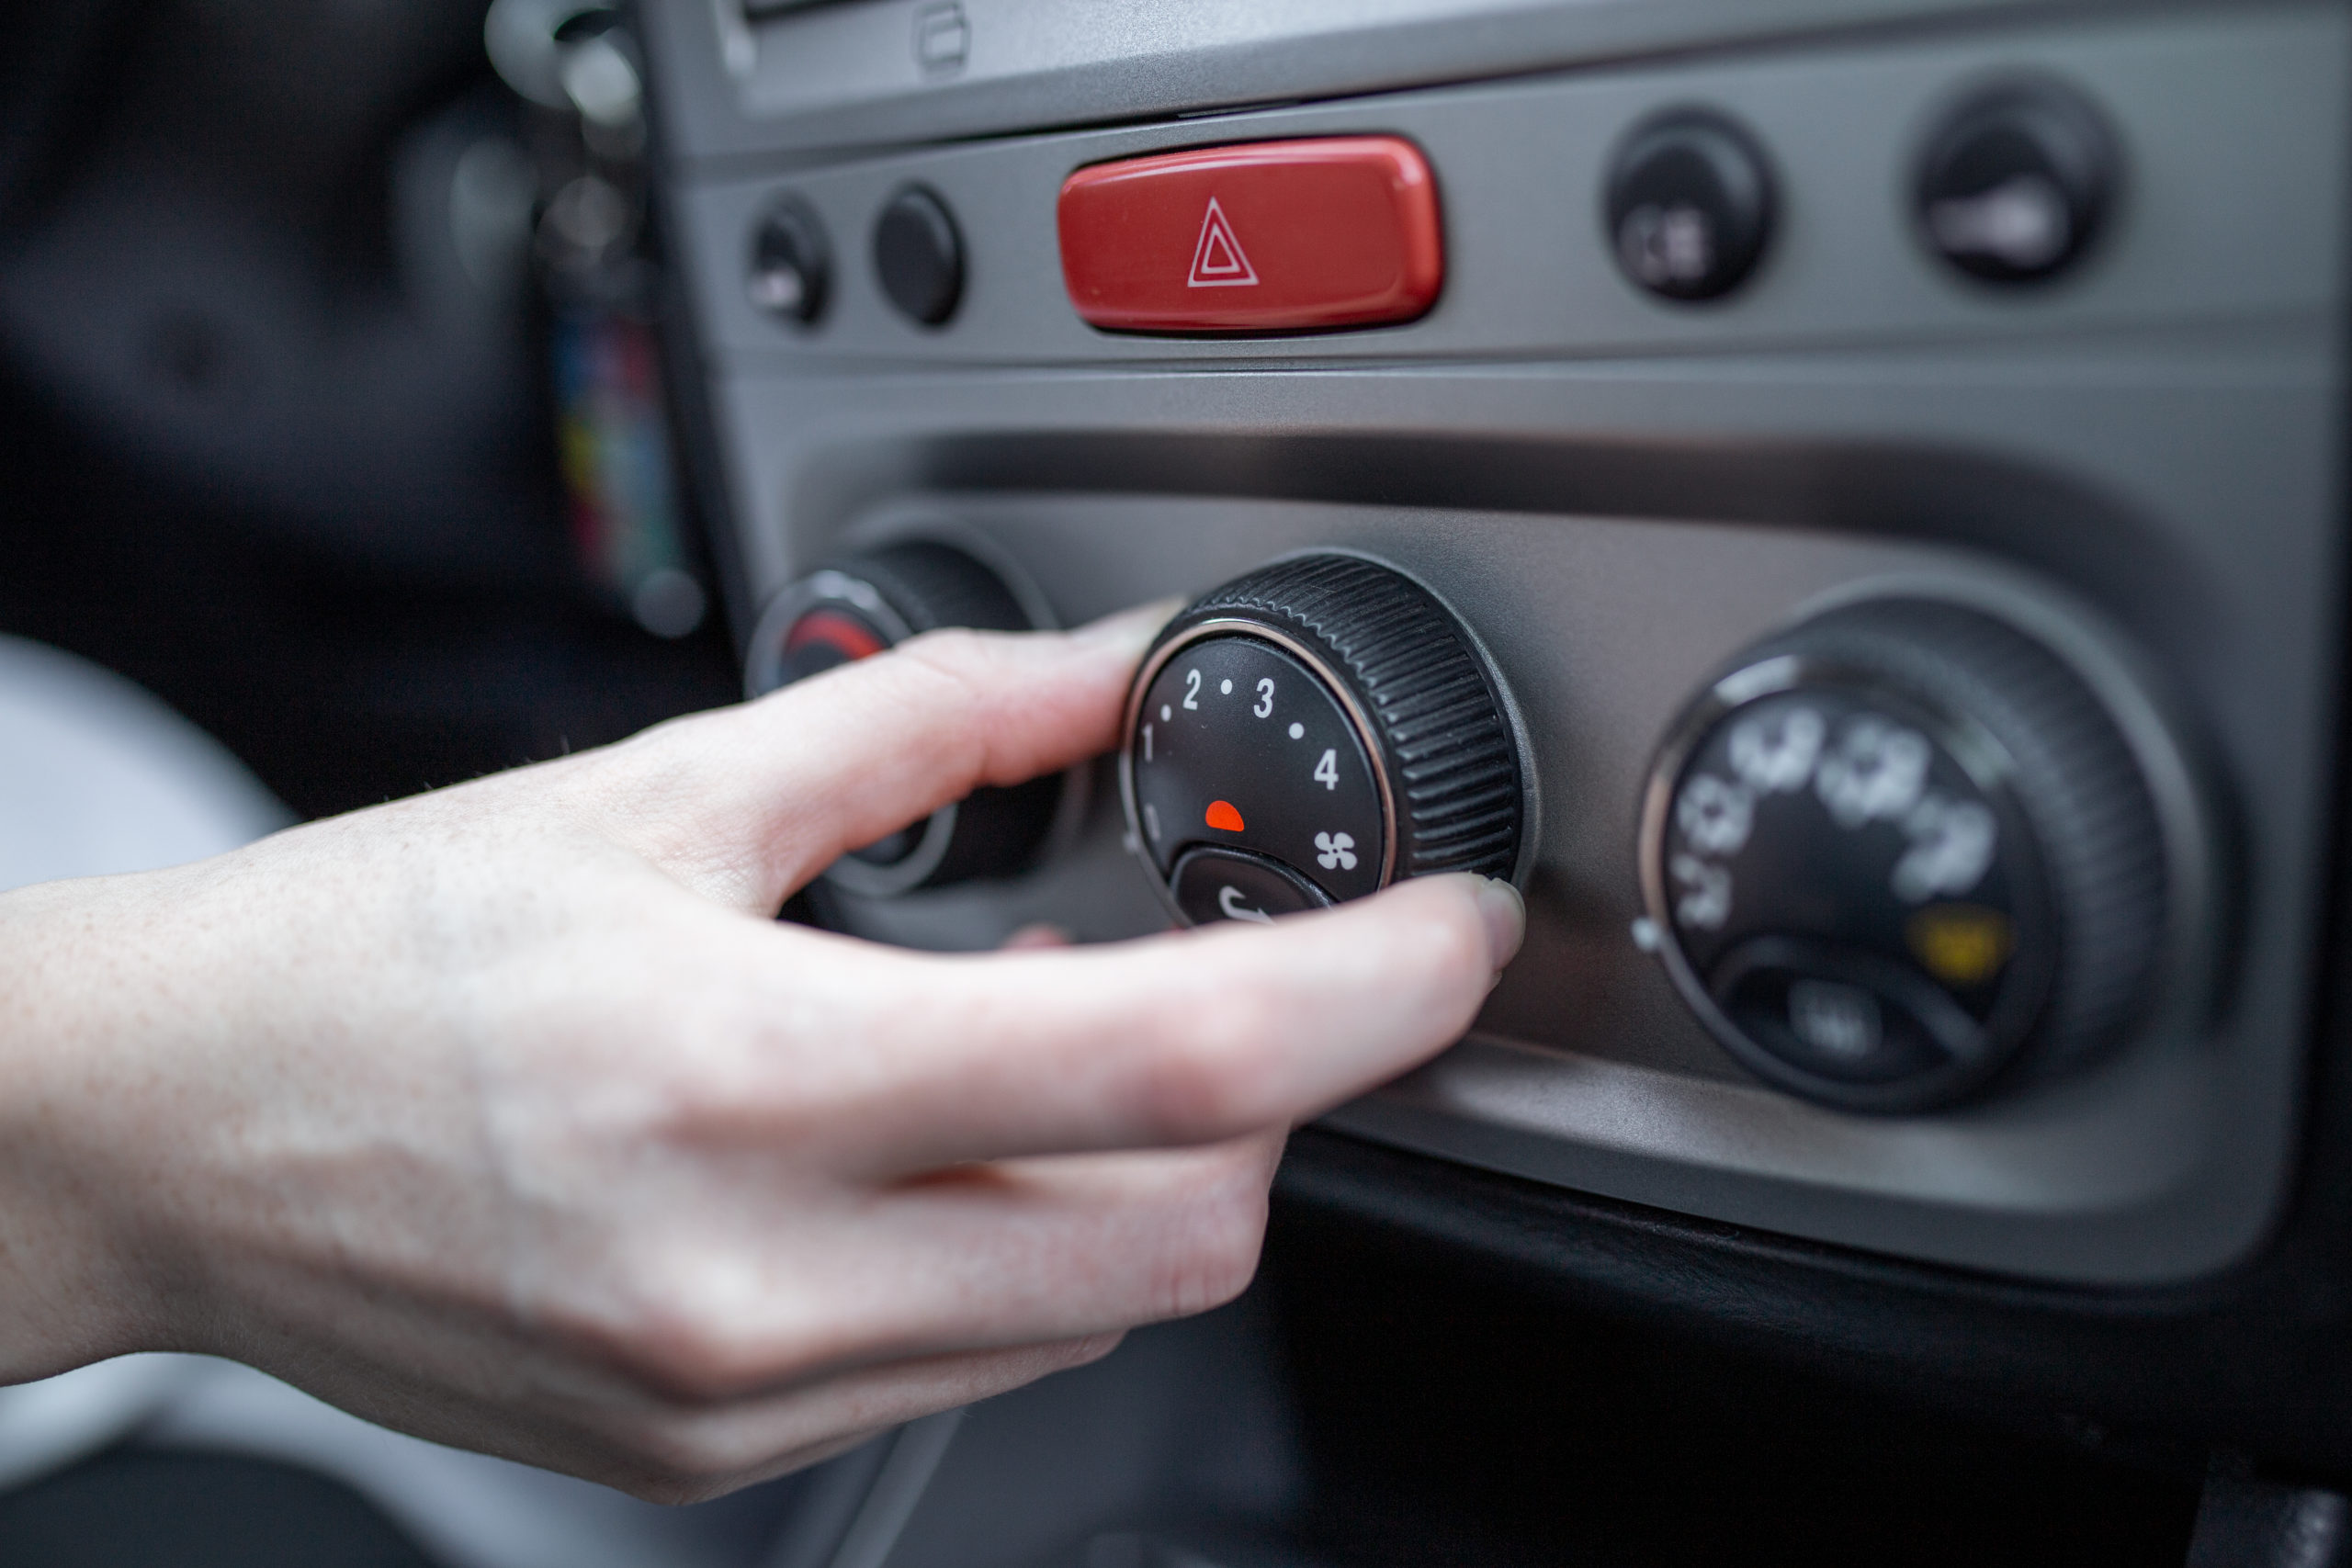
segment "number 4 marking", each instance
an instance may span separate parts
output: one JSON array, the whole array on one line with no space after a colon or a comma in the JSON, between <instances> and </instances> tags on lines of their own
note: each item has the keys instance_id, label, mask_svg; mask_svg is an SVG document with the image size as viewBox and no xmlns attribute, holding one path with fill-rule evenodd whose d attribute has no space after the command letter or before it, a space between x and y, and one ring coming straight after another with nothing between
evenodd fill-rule
<instances>
[{"instance_id":1,"label":"number 4 marking","mask_svg":"<svg viewBox=\"0 0 2352 1568\"><path fill-rule=\"evenodd\" d=\"M1313 780L1323 784L1328 790L1336 790L1340 782L1335 749L1326 749L1316 765L1312 774Z\"/></svg>"}]
</instances>

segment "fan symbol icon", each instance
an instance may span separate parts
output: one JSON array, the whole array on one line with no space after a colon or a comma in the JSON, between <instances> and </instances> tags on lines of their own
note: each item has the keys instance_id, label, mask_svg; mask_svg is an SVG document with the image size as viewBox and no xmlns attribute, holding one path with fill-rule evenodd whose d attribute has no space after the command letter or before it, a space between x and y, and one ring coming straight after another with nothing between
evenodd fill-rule
<instances>
[{"instance_id":1,"label":"fan symbol icon","mask_svg":"<svg viewBox=\"0 0 2352 1568\"><path fill-rule=\"evenodd\" d=\"M1352 870L1357 864L1357 855L1353 852L1355 841L1349 833L1318 832L1315 835L1314 843L1318 852L1317 863L1326 870L1343 869Z\"/></svg>"}]
</instances>

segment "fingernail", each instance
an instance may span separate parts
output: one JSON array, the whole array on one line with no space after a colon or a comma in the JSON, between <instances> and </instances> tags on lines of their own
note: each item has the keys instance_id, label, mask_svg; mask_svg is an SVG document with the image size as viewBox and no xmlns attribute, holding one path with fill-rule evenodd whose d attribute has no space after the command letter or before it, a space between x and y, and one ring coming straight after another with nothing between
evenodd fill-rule
<instances>
[{"instance_id":1,"label":"fingernail","mask_svg":"<svg viewBox=\"0 0 2352 1568\"><path fill-rule=\"evenodd\" d=\"M1072 944L1075 939L1066 928L1048 922L1034 922L1021 927L1006 937L1001 944L1001 950L1007 951L1065 947Z\"/></svg>"},{"instance_id":2,"label":"fingernail","mask_svg":"<svg viewBox=\"0 0 2352 1568\"><path fill-rule=\"evenodd\" d=\"M1526 919L1523 898L1509 881L1487 877L1477 890L1477 900L1488 937L1492 964L1498 972L1516 954L1524 940Z\"/></svg>"},{"instance_id":3,"label":"fingernail","mask_svg":"<svg viewBox=\"0 0 2352 1568\"><path fill-rule=\"evenodd\" d=\"M1072 632L1073 638L1083 642L1125 647L1139 656L1160 628L1182 609L1185 601L1179 597L1169 597L1102 617Z\"/></svg>"}]
</instances>

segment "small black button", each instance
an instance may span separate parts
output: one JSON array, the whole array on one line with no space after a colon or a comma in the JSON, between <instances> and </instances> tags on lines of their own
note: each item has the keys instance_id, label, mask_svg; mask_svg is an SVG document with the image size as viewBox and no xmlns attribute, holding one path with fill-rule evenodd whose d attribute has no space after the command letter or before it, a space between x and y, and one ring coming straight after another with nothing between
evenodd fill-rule
<instances>
[{"instance_id":1,"label":"small black button","mask_svg":"<svg viewBox=\"0 0 2352 1568\"><path fill-rule=\"evenodd\" d=\"M1749 941L1715 964L1706 982L1725 1013L1758 1044L1802 1074L1851 1086L1890 1086L1984 1057L1987 1050L1983 1032L1973 1018L1921 977L1868 951L1771 935Z\"/></svg>"},{"instance_id":2,"label":"small black button","mask_svg":"<svg viewBox=\"0 0 2352 1568\"><path fill-rule=\"evenodd\" d=\"M1915 197L1917 220L1927 245L1952 266L1979 278L2004 283L2031 282L2056 276L2092 243L2109 204L2118 164L2113 141L2098 112L2077 94L2052 84L2007 85L1965 102L1931 139L1921 163Z\"/></svg>"},{"instance_id":3,"label":"small black button","mask_svg":"<svg viewBox=\"0 0 2352 1568\"><path fill-rule=\"evenodd\" d=\"M945 206L934 193L921 186L909 186L893 197L877 221L874 241L875 262L883 289L899 310L919 323L937 327L950 319L958 305L964 283L964 255L958 231Z\"/></svg>"},{"instance_id":4,"label":"small black button","mask_svg":"<svg viewBox=\"0 0 2352 1568\"><path fill-rule=\"evenodd\" d=\"M814 322L823 311L830 288L831 255L820 221L807 203L796 197L784 197L765 215L755 231L747 281L747 292L754 306L778 318L804 324Z\"/></svg>"},{"instance_id":5,"label":"small black button","mask_svg":"<svg viewBox=\"0 0 2352 1568\"><path fill-rule=\"evenodd\" d=\"M1719 114L1695 109L1672 112L1639 128L1618 152L1609 181L1605 212L1608 234L1621 268L1636 286L1663 298L1689 301L1713 299L1734 288L1750 274L1763 252L1772 221L1772 185L1764 159L1750 136Z\"/></svg>"},{"instance_id":6,"label":"small black button","mask_svg":"<svg viewBox=\"0 0 2352 1568\"><path fill-rule=\"evenodd\" d=\"M1187 918L1197 925L1229 919L1265 921L1278 916L1327 906L1332 901L1316 886L1271 858L1223 849L1195 848L1177 862L1170 879L1171 895Z\"/></svg>"}]
</instances>

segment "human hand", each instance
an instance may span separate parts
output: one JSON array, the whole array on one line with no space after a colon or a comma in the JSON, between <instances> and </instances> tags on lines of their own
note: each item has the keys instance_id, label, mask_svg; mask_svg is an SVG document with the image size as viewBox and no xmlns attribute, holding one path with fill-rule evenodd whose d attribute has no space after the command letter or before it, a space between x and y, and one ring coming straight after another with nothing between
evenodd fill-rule
<instances>
[{"instance_id":1,"label":"human hand","mask_svg":"<svg viewBox=\"0 0 2352 1568\"><path fill-rule=\"evenodd\" d=\"M819 1460L887 1427L1101 1356L1128 1325L1205 1309L1236 1295L1255 1269L1270 1177L1287 1127L1414 1064L1459 1036L1521 938L1516 895L1467 875L1418 880L1337 910L1107 946L926 956L774 922L779 904L833 859L970 791L1059 769L1111 745L1126 680L1159 619L1145 613L1067 635L935 634L741 706L668 723L622 744L289 830L232 855L163 873L34 886L0 897L0 1379L21 1380L135 1348L233 1356L383 1424L677 1501L712 1495Z\"/></svg>"}]
</instances>

